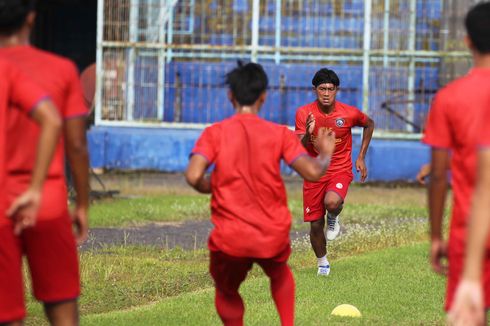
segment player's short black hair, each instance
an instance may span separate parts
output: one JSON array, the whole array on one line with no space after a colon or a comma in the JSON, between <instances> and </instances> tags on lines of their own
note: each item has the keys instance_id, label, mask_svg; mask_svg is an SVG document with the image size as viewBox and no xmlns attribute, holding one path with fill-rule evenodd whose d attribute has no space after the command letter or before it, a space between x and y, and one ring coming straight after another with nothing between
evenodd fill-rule
<instances>
[{"instance_id":1,"label":"player's short black hair","mask_svg":"<svg viewBox=\"0 0 490 326\"><path fill-rule=\"evenodd\" d=\"M28 14L35 9L36 4L36 0L0 0L0 35L9 36L18 31L23 25L26 19Z\"/></svg>"},{"instance_id":2,"label":"player's short black hair","mask_svg":"<svg viewBox=\"0 0 490 326\"><path fill-rule=\"evenodd\" d=\"M226 82L235 98L240 105L251 105L255 103L262 93L266 91L268 84L268 78L263 68L260 64L252 63L243 64L240 60L238 66L226 74Z\"/></svg>"},{"instance_id":3,"label":"player's short black hair","mask_svg":"<svg viewBox=\"0 0 490 326\"><path fill-rule=\"evenodd\" d=\"M315 88L322 84L326 83L330 83L336 86L337 88L340 84L340 81L338 76L337 75L333 70L327 68L323 68L318 71L315 74L312 80L312 84Z\"/></svg>"},{"instance_id":4,"label":"player's short black hair","mask_svg":"<svg viewBox=\"0 0 490 326\"><path fill-rule=\"evenodd\" d=\"M465 24L468 35L477 51L483 54L487 54L490 53L490 2L482 2L476 5L470 9L466 16L465 20Z\"/></svg>"}]
</instances>

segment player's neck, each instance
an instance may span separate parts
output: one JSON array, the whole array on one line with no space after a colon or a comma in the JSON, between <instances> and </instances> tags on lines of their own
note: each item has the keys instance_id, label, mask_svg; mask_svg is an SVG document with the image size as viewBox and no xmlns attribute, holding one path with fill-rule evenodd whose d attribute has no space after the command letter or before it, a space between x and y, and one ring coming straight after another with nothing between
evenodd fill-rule
<instances>
[{"instance_id":1,"label":"player's neck","mask_svg":"<svg viewBox=\"0 0 490 326\"><path fill-rule=\"evenodd\" d=\"M236 106L235 111L236 109L236 114L258 114L259 110L259 107L254 105L250 106Z\"/></svg>"},{"instance_id":2,"label":"player's neck","mask_svg":"<svg viewBox=\"0 0 490 326\"><path fill-rule=\"evenodd\" d=\"M333 104L329 106L325 106L323 105L318 101L317 100L318 109L319 107L320 111L326 114L329 114L333 112L335 106L335 102L331 103Z\"/></svg>"},{"instance_id":3,"label":"player's neck","mask_svg":"<svg viewBox=\"0 0 490 326\"><path fill-rule=\"evenodd\" d=\"M20 32L9 36L0 36L0 47L9 47L27 45L29 44L29 38L27 33L27 35L24 33Z\"/></svg>"},{"instance_id":4,"label":"player's neck","mask_svg":"<svg viewBox=\"0 0 490 326\"><path fill-rule=\"evenodd\" d=\"M490 68L490 54L480 54L474 53L473 57L474 59L474 67L477 68Z\"/></svg>"}]
</instances>

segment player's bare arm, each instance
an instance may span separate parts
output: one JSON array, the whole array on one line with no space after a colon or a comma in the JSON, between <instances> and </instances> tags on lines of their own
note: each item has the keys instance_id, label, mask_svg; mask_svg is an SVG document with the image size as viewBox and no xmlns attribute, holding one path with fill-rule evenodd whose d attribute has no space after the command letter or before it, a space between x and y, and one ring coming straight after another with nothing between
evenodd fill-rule
<instances>
[{"instance_id":1,"label":"player's bare arm","mask_svg":"<svg viewBox=\"0 0 490 326\"><path fill-rule=\"evenodd\" d=\"M442 224L445 202L448 188L447 173L447 167L450 155L448 149L443 149L433 148L431 156L431 177L429 185L429 211L430 229L431 245L430 258L432 267L435 272L442 274L447 274L447 266L443 264L442 260L447 257L447 245L442 236Z\"/></svg>"},{"instance_id":2,"label":"player's bare arm","mask_svg":"<svg viewBox=\"0 0 490 326\"><path fill-rule=\"evenodd\" d=\"M88 219L89 197L89 160L86 137L86 117L77 117L65 121L64 128L65 147L68 161L70 165L71 171L73 177L76 194L76 205L72 216L74 225L76 229L76 239L79 246L88 238Z\"/></svg>"},{"instance_id":3,"label":"player's bare arm","mask_svg":"<svg viewBox=\"0 0 490 326\"><path fill-rule=\"evenodd\" d=\"M310 140L314 130L315 126L315 119L313 113L309 112L306 122L305 134L299 135L298 136L301 142L305 148L307 147L308 143Z\"/></svg>"},{"instance_id":4,"label":"player's bare arm","mask_svg":"<svg viewBox=\"0 0 490 326\"><path fill-rule=\"evenodd\" d=\"M483 325L485 319L484 310L483 293L481 281L482 269L482 262L484 258L485 248L486 241L488 237L490 226L490 149L480 151L478 159L478 173L477 184L474 195L472 209L469 221L468 241L466 250L467 254L465 260L463 278L457 289L455 299L449 315L450 322L455 325L463 325L464 321L468 324Z\"/></svg>"},{"instance_id":5,"label":"player's bare arm","mask_svg":"<svg viewBox=\"0 0 490 326\"><path fill-rule=\"evenodd\" d=\"M209 165L207 159L201 155L195 154L191 156L189 164L185 172L185 176L187 183L200 193L211 193L211 186L209 177L205 175L205 173Z\"/></svg>"},{"instance_id":6,"label":"player's bare arm","mask_svg":"<svg viewBox=\"0 0 490 326\"><path fill-rule=\"evenodd\" d=\"M374 125L375 127L374 121L370 118L368 118L367 122L363 129L363 135L361 147L360 152L355 164L357 172L360 172L361 176L361 182L364 182L368 175L367 168L365 162L365 156L367 152L374 130Z\"/></svg>"},{"instance_id":7,"label":"player's bare arm","mask_svg":"<svg viewBox=\"0 0 490 326\"><path fill-rule=\"evenodd\" d=\"M297 172L305 179L309 181L317 181L326 171L330 163L331 157L335 148L335 134L333 131L323 128L319 130L316 144L320 154L315 158L305 155L299 158L292 164L292 168Z\"/></svg>"},{"instance_id":8,"label":"player's bare arm","mask_svg":"<svg viewBox=\"0 0 490 326\"><path fill-rule=\"evenodd\" d=\"M60 134L62 123L58 113L52 102L48 100L44 100L39 103L32 113L32 117L40 126L40 137L38 142L36 162L33 171L31 183L27 191L20 195L12 204L6 214L14 219L14 231L17 235L21 233L23 229L31 227L35 224L38 210L40 205L42 188Z\"/></svg>"}]
</instances>

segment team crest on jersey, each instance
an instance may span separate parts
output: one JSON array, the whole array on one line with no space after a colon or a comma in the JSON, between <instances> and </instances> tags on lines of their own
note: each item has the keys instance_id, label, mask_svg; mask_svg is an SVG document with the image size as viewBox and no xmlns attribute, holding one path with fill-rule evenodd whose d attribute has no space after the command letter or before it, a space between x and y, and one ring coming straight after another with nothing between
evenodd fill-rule
<instances>
[{"instance_id":1,"label":"team crest on jersey","mask_svg":"<svg viewBox=\"0 0 490 326\"><path fill-rule=\"evenodd\" d=\"M337 118L335 122L337 127L343 127L345 123L345 120L342 118Z\"/></svg>"}]
</instances>

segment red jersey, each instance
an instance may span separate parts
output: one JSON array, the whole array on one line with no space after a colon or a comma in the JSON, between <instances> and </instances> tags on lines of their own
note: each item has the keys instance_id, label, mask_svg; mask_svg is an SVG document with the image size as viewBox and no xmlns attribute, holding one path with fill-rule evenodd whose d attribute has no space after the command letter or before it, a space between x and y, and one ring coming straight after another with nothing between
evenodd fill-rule
<instances>
[{"instance_id":1,"label":"red jersey","mask_svg":"<svg viewBox=\"0 0 490 326\"><path fill-rule=\"evenodd\" d=\"M230 118L206 128L198 140L192 153L202 155L211 163L216 164L211 176L212 195L211 200L211 218L214 226L209 239L209 249L213 251L219 250L229 255L240 257L270 258L280 253L289 243L289 236L291 217L287 204L286 192L280 172L281 159L290 165L299 157L307 153L295 135L286 127L266 121L254 114L237 114Z\"/></svg>"},{"instance_id":2,"label":"red jersey","mask_svg":"<svg viewBox=\"0 0 490 326\"><path fill-rule=\"evenodd\" d=\"M490 69L474 68L465 76L454 81L438 92L434 99L428 116L427 125L423 141L432 147L446 149L451 151L451 167L453 191L453 208L450 229L450 235L449 244L458 248L453 250L465 250L466 225L475 184L477 165L477 148L481 134L479 126L484 116L484 112L490 110ZM488 129L488 125L484 129Z\"/></svg>"},{"instance_id":3,"label":"red jersey","mask_svg":"<svg viewBox=\"0 0 490 326\"><path fill-rule=\"evenodd\" d=\"M296 135L302 135L306 133L306 121L309 113L311 112L315 118L315 127L312 135L312 139L317 136L319 128L328 128L334 130L336 137L336 146L332 158L331 163L325 175L320 181L321 182L324 177L328 177L336 173L345 173L352 176L352 137L351 128L358 126L363 127L367 125L368 117L358 109L352 106L336 101L333 111L328 114L321 111L316 100L299 108L296 113L295 128ZM311 139L307 147L307 151L311 156L315 157L319 154L314 147Z\"/></svg>"},{"instance_id":4,"label":"red jersey","mask_svg":"<svg viewBox=\"0 0 490 326\"><path fill-rule=\"evenodd\" d=\"M87 111L77 70L73 63L67 59L58 56L29 46L14 46L0 49L0 57L10 61L20 68L35 82L48 93L63 119L68 119L86 115ZM35 160L36 150L36 142L32 139L38 139L39 127L25 116L17 113L10 116L7 130L9 139L18 139L15 143L11 142L7 143L7 165L8 173L12 175L19 174L30 174ZM63 140L61 137L48 172L48 177L64 177L64 147Z\"/></svg>"},{"instance_id":5,"label":"red jersey","mask_svg":"<svg viewBox=\"0 0 490 326\"><path fill-rule=\"evenodd\" d=\"M2 213L0 215L4 213L5 209L5 193L6 161L6 152L7 140L11 143L18 145L18 138L11 138L6 133L6 125L10 115L18 113L11 110L13 105L20 110L23 115L27 116L27 113L36 107L39 102L47 97L46 93L34 83L16 67L7 61L0 60L0 91L0 188L2 191L0 194L0 208Z\"/></svg>"}]
</instances>

